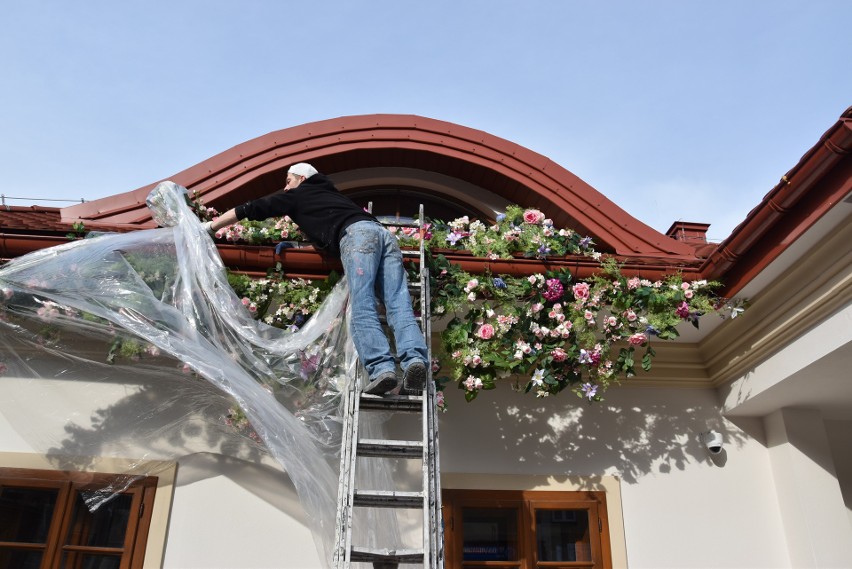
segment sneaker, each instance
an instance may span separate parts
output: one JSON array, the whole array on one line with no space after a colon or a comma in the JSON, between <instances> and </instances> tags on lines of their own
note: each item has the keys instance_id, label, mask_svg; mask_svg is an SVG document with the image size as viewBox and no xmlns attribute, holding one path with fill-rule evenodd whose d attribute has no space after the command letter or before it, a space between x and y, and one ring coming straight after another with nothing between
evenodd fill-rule
<instances>
[{"instance_id":1,"label":"sneaker","mask_svg":"<svg viewBox=\"0 0 852 569\"><path fill-rule=\"evenodd\" d=\"M427 371L425 363L418 361L414 361L405 371L403 377L403 385L404 389L412 391L422 391L425 389L427 378Z\"/></svg>"},{"instance_id":2,"label":"sneaker","mask_svg":"<svg viewBox=\"0 0 852 569\"><path fill-rule=\"evenodd\" d=\"M363 390L363 393L377 395L383 395L397 387L398 383L395 371L387 371L389 372L384 372L368 383Z\"/></svg>"}]
</instances>

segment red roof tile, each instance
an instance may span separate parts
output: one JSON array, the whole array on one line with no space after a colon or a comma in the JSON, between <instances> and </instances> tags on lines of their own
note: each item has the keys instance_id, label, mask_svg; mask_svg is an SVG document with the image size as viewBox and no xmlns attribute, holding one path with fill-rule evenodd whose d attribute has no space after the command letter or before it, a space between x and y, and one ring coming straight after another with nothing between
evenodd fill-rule
<instances>
[{"instance_id":1,"label":"red roof tile","mask_svg":"<svg viewBox=\"0 0 852 569\"><path fill-rule=\"evenodd\" d=\"M61 208L33 206L26 207L16 206L7 206L0 209L0 231L34 231L38 232L51 231L70 231L71 225L61 221Z\"/></svg>"}]
</instances>

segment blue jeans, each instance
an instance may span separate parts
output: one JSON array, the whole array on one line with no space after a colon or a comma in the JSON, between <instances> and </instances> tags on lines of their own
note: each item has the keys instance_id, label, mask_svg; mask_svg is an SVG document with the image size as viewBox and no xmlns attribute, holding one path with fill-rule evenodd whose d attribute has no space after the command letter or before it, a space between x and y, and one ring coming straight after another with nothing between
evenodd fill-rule
<instances>
[{"instance_id":1,"label":"blue jeans","mask_svg":"<svg viewBox=\"0 0 852 569\"><path fill-rule=\"evenodd\" d=\"M402 255L396 238L380 224L370 221L359 221L347 227L340 241L341 257L350 292L351 311L350 330L359 358L366 370L369 378L373 379L384 372L395 371L396 366L387 337L382 328L377 311L377 300L384 304L388 323L392 330L400 367L404 370L415 361L427 362L428 354L423 334L414 317Z\"/></svg>"}]
</instances>

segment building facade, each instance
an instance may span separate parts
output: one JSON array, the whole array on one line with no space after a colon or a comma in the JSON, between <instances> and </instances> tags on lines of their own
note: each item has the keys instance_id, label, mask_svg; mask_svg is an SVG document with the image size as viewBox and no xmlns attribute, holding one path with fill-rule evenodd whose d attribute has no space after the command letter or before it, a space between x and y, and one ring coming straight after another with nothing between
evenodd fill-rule
<instances>
[{"instance_id":1,"label":"building facade","mask_svg":"<svg viewBox=\"0 0 852 569\"><path fill-rule=\"evenodd\" d=\"M677 270L690 279L720 280L726 297L748 298L749 308L735 319L703 318L700 329L684 329L679 341L658 345L654 368L607 392L605 400L593 406L569 395L539 399L502 386L466 404L462 391L446 390L450 410L439 419L447 567L476 567L478 562L514 559L508 566L533 567L537 561L570 564L589 558L598 567L852 567L852 202L852 111L847 110L722 243L706 243L706 224L676 222L665 236L640 222L567 170L532 151L483 132L427 118L401 115L345 117L282 130L248 141L169 178L221 211L278 189L289 165L306 160L331 177L343 192L382 215L409 216L418 202L435 218L450 219L463 215L490 221L510 203L541 209L559 225L593 237L599 250L619 259L624 273L654 280ZM39 370L39 380L7 373L0 380L0 400L37 402L57 432L71 421L87 427L53 444L50 452L31 436L26 407L6 405L0 415L0 499L19 521L21 505L47 500L33 480L59 505L68 488L92 483L97 473L138 471L150 476L132 480L120 511L133 522L117 541L87 544L122 550L127 567L322 567L308 518L289 477L269 458L247 447L229 448L202 426L184 431L175 460L152 460L149 437L111 448L111 432L124 428L121 414L144 399L171 396L143 390L138 368L118 366L98 372L109 378L94 398L85 381L62 381L72 364L60 354L14 344L8 328L0 347ZM153 184L127 193L64 208L8 207L0 213L0 258L8 260L64 243L71 224L82 221L88 230L126 233L157 227L145 203ZM317 278L337 268L310 250L217 243L224 265L250 275L261 275L278 261L290 278ZM485 259L449 254L449 259L470 271L523 275L559 266L587 276L596 268L586 260ZM12 537L0 532L0 558L10 559ZM99 556L98 550L70 549L61 555ZM413 427L403 422L391 427L403 439ZM577 547L564 551L559 540L571 535ZM709 450L707 432L722 437ZM79 352L93 349L81 338Z\"/></svg>"}]
</instances>

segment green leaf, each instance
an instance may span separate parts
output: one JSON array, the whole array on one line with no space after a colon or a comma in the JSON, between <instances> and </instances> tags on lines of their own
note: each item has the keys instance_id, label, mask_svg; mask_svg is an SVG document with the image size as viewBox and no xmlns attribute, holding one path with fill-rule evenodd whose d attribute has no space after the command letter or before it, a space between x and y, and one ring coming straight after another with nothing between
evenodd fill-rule
<instances>
[{"instance_id":1,"label":"green leaf","mask_svg":"<svg viewBox=\"0 0 852 569\"><path fill-rule=\"evenodd\" d=\"M650 371L652 363L652 355L646 352L643 357L642 360L642 369L647 372Z\"/></svg>"}]
</instances>

